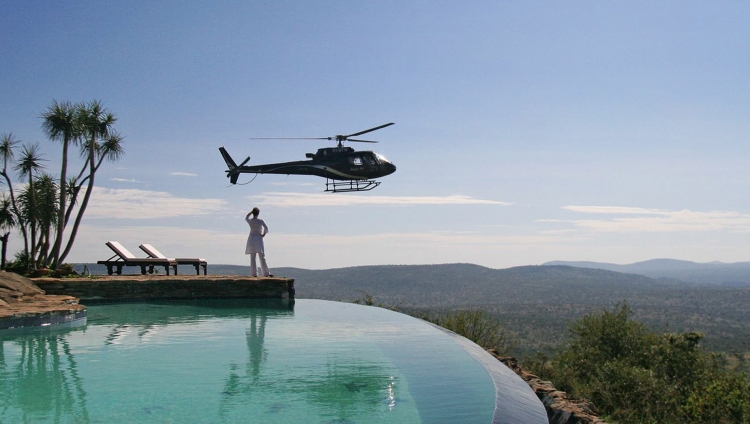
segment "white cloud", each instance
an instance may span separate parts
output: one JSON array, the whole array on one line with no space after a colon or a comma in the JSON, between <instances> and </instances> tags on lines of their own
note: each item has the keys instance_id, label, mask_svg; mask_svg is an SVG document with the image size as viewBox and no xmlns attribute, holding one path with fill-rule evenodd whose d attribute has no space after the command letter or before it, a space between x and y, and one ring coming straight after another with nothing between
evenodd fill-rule
<instances>
[{"instance_id":1,"label":"white cloud","mask_svg":"<svg viewBox=\"0 0 750 424\"><path fill-rule=\"evenodd\" d=\"M599 232L625 233L646 232L704 232L713 231L750 232L750 215L732 211L718 211L700 212L688 210L672 211L631 207L581 206L565 206L564 209L576 212L595 214L626 215L626 216L615 216L609 219L563 220L544 220L540 222L568 222L577 227Z\"/></svg>"},{"instance_id":2,"label":"white cloud","mask_svg":"<svg viewBox=\"0 0 750 424\"><path fill-rule=\"evenodd\" d=\"M196 199L175 197L169 193L134 189L116 189L95 187L86 214L86 219L108 218L131 219L150 219L200 215L204 215L219 210L225 205L226 201L221 199Z\"/></svg>"},{"instance_id":3,"label":"white cloud","mask_svg":"<svg viewBox=\"0 0 750 424\"><path fill-rule=\"evenodd\" d=\"M181 176L192 177L196 177L199 175L195 173L183 172L170 172L169 175L172 176Z\"/></svg>"},{"instance_id":4,"label":"white cloud","mask_svg":"<svg viewBox=\"0 0 750 424\"><path fill-rule=\"evenodd\" d=\"M271 192L249 197L257 203L264 206L285 207L336 206L379 205L399 206L420 205L497 205L506 206L511 203L473 198L469 196L460 195L442 196L367 196L351 194L341 195L320 193L316 194Z\"/></svg>"},{"instance_id":5,"label":"white cloud","mask_svg":"<svg viewBox=\"0 0 750 424\"><path fill-rule=\"evenodd\" d=\"M563 209L576 212L602 214L635 214L642 215L646 214L650 215L654 214L659 215L669 213L668 211L653 209L648 209L636 207L599 206L564 206Z\"/></svg>"},{"instance_id":6,"label":"white cloud","mask_svg":"<svg viewBox=\"0 0 750 424\"><path fill-rule=\"evenodd\" d=\"M140 183L140 181L134 179L116 178L111 178L111 181L118 182L123 182L136 183Z\"/></svg>"},{"instance_id":7,"label":"white cloud","mask_svg":"<svg viewBox=\"0 0 750 424\"><path fill-rule=\"evenodd\" d=\"M283 240L282 244L309 249L315 249L321 246L351 248L355 250L361 249L370 244L375 245L383 245L421 247L433 245L440 245L452 248L456 248L460 246L467 246L526 245L531 245L551 243L567 240L570 238L553 235L525 235L509 236L487 235L469 232L414 232L412 233L394 233L341 235L319 234L314 235L306 234L276 234L275 237L279 240Z\"/></svg>"}]
</instances>

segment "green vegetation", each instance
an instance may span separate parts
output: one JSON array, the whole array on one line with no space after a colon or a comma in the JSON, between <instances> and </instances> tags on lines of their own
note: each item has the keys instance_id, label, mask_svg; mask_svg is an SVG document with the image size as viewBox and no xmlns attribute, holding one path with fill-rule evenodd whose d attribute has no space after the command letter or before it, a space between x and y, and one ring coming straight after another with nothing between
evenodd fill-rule
<instances>
[{"instance_id":1,"label":"green vegetation","mask_svg":"<svg viewBox=\"0 0 750 424\"><path fill-rule=\"evenodd\" d=\"M570 327L570 338L558 354L550 358L540 354L525 361L524 365L544 379L550 380L559 389L574 397L581 397L592 401L609 421L625 423L750 423L750 383L743 374L728 368L720 356L703 350L700 346L703 335L695 332L677 333L654 333L641 323L632 319L632 312L626 303L620 303L611 310L584 316Z\"/></svg>"},{"instance_id":2,"label":"green vegetation","mask_svg":"<svg viewBox=\"0 0 750 424\"><path fill-rule=\"evenodd\" d=\"M43 267L58 268L69 253L74 243L78 229L93 191L96 173L104 160L115 161L123 155L122 138L113 128L116 118L98 101L84 103L54 102L42 115L42 128L51 140L59 140L62 144L62 163L59 179L44 172L43 159L36 144L18 146L20 142L11 133L0 136L0 157L2 164L0 175L9 189L0 199L0 241L2 245L2 257L0 264L5 269L7 242L11 229L17 228L23 237L24 247L13 266L13 270L24 272ZM81 156L84 160L78 173L73 177L68 176L68 149L71 145L79 147ZM16 171L24 185L19 192L14 189L10 171Z\"/></svg>"},{"instance_id":3,"label":"green vegetation","mask_svg":"<svg viewBox=\"0 0 750 424\"><path fill-rule=\"evenodd\" d=\"M460 335L487 349L493 348L502 354L509 354L515 347L517 342L514 336L501 325L500 321L485 311L476 309L451 311L444 314L433 315L421 313L411 313L416 317L430 322ZM398 308L394 306L388 307L381 304L376 304L372 295L365 291L361 291L362 296L352 302L369 306L376 306L396 311Z\"/></svg>"},{"instance_id":4,"label":"green vegetation","mask_svg":"<svg viewBox=\"0 0 750 424\"><path fill-rule=\"evenodd\" d=\"M496 349L500 354L507 355L516 347L517 341L514 336L501 325L500 321L485 311L475 309L473 310L465 310L453 311L446 314L433 317L424 317L435 324L452 331L462 336L487 349Z\"/></svg>"}]
</instances>

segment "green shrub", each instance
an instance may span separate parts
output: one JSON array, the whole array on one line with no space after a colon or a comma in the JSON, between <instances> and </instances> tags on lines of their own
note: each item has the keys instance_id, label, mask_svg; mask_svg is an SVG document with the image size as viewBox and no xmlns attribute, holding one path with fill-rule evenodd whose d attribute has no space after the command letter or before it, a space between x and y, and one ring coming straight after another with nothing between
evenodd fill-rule
<instances>
[{"instance_id":1,"label":"green shrub","mask_svg":"<svg viewBox=\"0 0 750 424\"><path fill-rule=\"evenodd\" d=\"M440 326L463 336L486 349L494 348L500 353L506 355L510 353L514 348L516 344L515 338L505 329L497 319L487 312L482 310L462 310L449 313L430 320L432 322Z\"/></svg>"},{"instance_id":2,"label":"green shrub","mask_svg":"<svg viewBox=\"0 0 750 424\"><path fill-rule=\"evenodd\" d=\"M750 384L744 375L727 369L717 355L704 351L699 345L704 336L696 332L655 334L631 318L632 312L626 303L619 303L611 310L585 316L571 326L569 343L552 359L539 354L523 364L555 384L557 388L568 392L571 396L585 398L593 402L609 421L625 423L750 423Z\"/></svg>"},{"instance_id":3,"label":"green shrub","mask_svg":"<svg viewBox=\"0 0 750 424\"><path fill-rule=\"evenodd\" d=\"M20 251L15 254L14 260L6 264L5 270L9 272L13 272L22 275L27 275L32 268L32 265L24 251Z\"/></svg>"}]
</instances>

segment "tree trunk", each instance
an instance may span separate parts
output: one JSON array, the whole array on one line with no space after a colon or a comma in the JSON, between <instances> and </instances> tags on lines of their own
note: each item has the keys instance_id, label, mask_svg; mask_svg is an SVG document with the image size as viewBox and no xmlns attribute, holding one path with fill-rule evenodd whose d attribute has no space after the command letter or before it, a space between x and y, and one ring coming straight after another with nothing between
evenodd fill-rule
<instances>
[{"instance_id":1,"label":"tree trunk","mask_svg":"<svg viewBox=\"0 0 750 424\"><path fill-rule=\"evenodd\" d=\"M5 170L0 173L4 178L9 190L11 201L11 205L16 216L18 220L18 225L21 229L21 231L24 241L24 251L28 258L29 250L29 244L27 230L26 225L21 214L18 209L16 201L12 184Z\"/></svg>"},{"instance_id":2,"label":"tree trunk","mask_svg":"<svg viewBox=\"0 0 750 424\"><path fill-rule=\"evenodd\" d=\"M29 217L29 222L31 233L31 250L28 254L28 263L34 265L34 269L36 269L36 255L38 246L37 245L37 224L36 213L35 196L33 180L33 174L32 170L29 170L29 184L28 188L29 194L29 199L31 214Z\"/></svg>"},{"instance_id":3,"label":"tree trunk","mask_svg":"<svg viewBox=\"0 0 750 424\"><path fill-rule=\"evenodd\" d=\"M0 250L0 269L5 269L6 265L7 245L10 232L6 232L3 236L0 236L0 241L1 245Z\"/></svg>"},{"instance_id":4,"label":"tree trunk","mask_svg":"<svg viewBox=\"0 0 750 424\"><path fill-rule=\"evenodd\" d=\"M58 219L55 239L51 254L52 258L52 269L57 269L59 265L60 250L61 246L66 222L65 219L65 215L67 195L66 191L67 187L67 157L69 140L65 139L63 142L62 158L59 191L59 206Z\"/></svg>"},{"instance_id":5,"label":"tree trunk","mask_svg":"<svg viewBox=\"0 0 750 424\"><path fill-rule=\"evenodd\" d=\"M63 252L60 256L59 261L62 263L69 253L73 245L81 221L94 187L95 168L95 146L96 140L92 137L89 147L89 155L88 159L90 172L88 185L82 202L71 231L70 237Z\"/></svg>"}]
</instances>

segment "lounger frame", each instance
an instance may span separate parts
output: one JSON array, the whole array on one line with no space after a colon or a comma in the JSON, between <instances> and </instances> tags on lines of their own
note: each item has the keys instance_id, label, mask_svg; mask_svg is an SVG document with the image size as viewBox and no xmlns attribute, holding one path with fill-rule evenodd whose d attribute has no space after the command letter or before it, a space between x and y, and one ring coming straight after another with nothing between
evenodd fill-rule
<instances>
[{"instance_id":1,"label":"lounger frame","mask_svg":"<svg viewBox=\"0 0 750 424\"><path fill-rule=\"evenodd\" d=\"M172 258L137 258L129 251L118 242L114 241L107 241L105 244L116 254L106 260L96 262L107 267L108 275L116 274L121 275L123 266L139 266L141 269L141 274L153 274L155 266L164 266L167 275L170 275L170 268L172 268L175 276L177 273L177 261Z\"/></svg>"},{"instance_id":2,"label":"lounger frame","mask_svg":"<svg viewBox=\"0 0 750 424\"><path fill-rule=\"evenodd\" d=\"M200 270L202 269L204 275L207 275L207 261L202 258L174 258L179 265L192 265L195 269L196 275L200 275ZM149 244L142 244L138 247L146 253L149 257L154 258L166 259L166 256L164 255L158 250Z\"/></svg>"}]
</instances>

